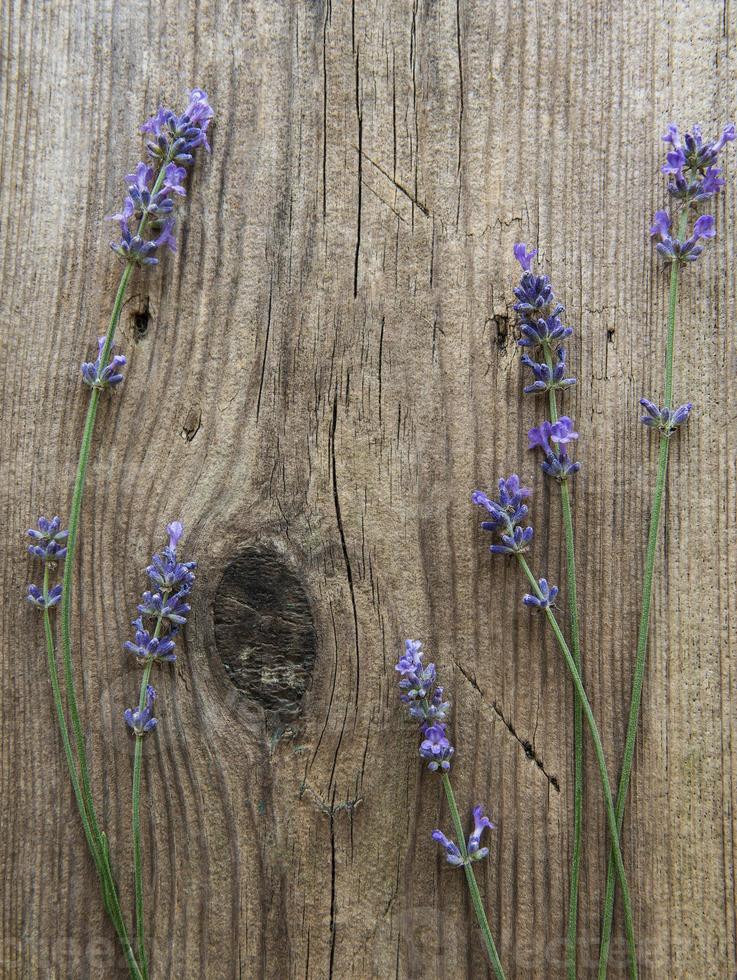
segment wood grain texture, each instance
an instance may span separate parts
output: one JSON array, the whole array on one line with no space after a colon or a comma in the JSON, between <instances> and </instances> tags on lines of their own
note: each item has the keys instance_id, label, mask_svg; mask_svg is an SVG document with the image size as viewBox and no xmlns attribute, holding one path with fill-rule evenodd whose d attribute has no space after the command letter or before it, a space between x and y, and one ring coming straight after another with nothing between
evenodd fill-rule
<instances>
[{"instance_id":1,"label":"wood grain texture","mask_svg":"<svg viewBox=\"0 0 737 980\"><path fill-rule=\"evenodd\" d=\"M567 402L581 434L574 498L586 681L616 779L628 705L648 512L658 448L637 423L637 398L660 395L667 284L646 240L647 219L663 199L660 134L666 121L701 121L709 132L736 116L735 3L386 0L48 2L8 0L2 5L0 203L2 461L0 831L3 977L124 977L79 829L54 722L39 622L19 599L31 574L21 535L37 513L67 513L86 400L77 368L106 324L119 273L102 217L117 208L125 174L141 153L136 127L160 100L175 101L194 83L206 88L217 111L212 157L196 164L177 256L134 279L119 333L130 366L125 384L100 410L81 533L73 638L97 796L129 909L131 747L120 713L134 698L138 675L122 650L146 562L168 520L180 516L201 574L178 667L159 673L161 730L145 747L144 830L154 976L175 978L484 977L487 973L462 878L445 866L428 833L449 823L437 781L417 764L415 732L399 716L392 665L405 635L424 638L454 698L455 789L464 812L484 801L499 824L479 880L509 977L562 977L571 823L571 685L544 625L519 606L523 585L513 567L490 561L468 493L516 470L535 486L533 567L560 583L564 571L558 502L524 450L537 407L522 396L512 308L513 242L535 241L576 331L570 351L581 381ZM644 978L735 976L735 655L737 651L736 162L728 159L729 186L715 206L719 237L684 281L674 391L698 409L672 450L641 731L624 839ZM230 563L249 553L275 555L298 599L301 643L313 633L316 658L296 717L272 718L256 684L233 685L220 654L215 612ZM589 753L580 932L582 977L594 975L607 838L593 758ZM625 955L618 918L611 975L624 976ZM242 617L243 645L255 620L272 637L284 624Z\"/></svg>"}]
</instances>

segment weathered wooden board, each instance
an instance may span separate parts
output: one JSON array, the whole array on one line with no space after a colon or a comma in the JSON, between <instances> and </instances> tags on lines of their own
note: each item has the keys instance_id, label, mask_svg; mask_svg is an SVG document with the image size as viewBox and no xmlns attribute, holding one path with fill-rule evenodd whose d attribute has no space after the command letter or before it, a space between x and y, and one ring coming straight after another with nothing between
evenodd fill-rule
<instances>
[{"instance_id":1,"label":"weathered wooden board","mask_svg":"<svg viewBox=\"0 0 737 980\"><path fill-rule=\"evenodd\" d=\"M537 242L575 329L571 353L581 381L568 403L581 433L575 500L587 680L615 778L621 754L656 446L637 423L637 398L660 393L666 285L646 239L647 220L663 198L660 133L668 120L715 129L736 115L735 4L716 2L280 2L5 2L2 7L0 191L2 548L1 723L2 976L27 978L124 976L78 827L54 722L39 622L20 599L31 572L21 534L38 512L66 514L86 401L77 368L106 323L119 273L105 223L141 150L136 127L160 100L175 101L194 83L205 87L217 112L212 157L196 164L178 256L136 278L120 326L129 377L101 411L84 510L74 640L96 790L129 906L131 743L120 720L139 678L122 648L150 552L161 544L165 521L180 517L201 572L184 650L176 669L159 673L161 732L146 744L144 826L154 977L484 977L486 969L463 884L428 838L432 828L450 823L436 779L417 764L415 732L399 716L392 665L405 635L425 638L455 700L456 787L464 809L484 801L499 825L480 881L510 977L561 977L571 822L571 688L554 644L518 601L523 587L515 570L489 558L468 493L515 469L535 485L536 568L562 579L559 507L524 448L537 407L522 396L511 304L514 241ZM736 162L729 158L730 184L715 208L720 235L685 281L680 319L675 394L698 408L673 450L649 664L625 842L644 978L733 977L737 968L734 881L737 438ZM582 977L592 975L597 950L606 836L596 774L589 764L581 922ZM624 974L621 922L611 976Z\"/></svg>"}]
</instances>

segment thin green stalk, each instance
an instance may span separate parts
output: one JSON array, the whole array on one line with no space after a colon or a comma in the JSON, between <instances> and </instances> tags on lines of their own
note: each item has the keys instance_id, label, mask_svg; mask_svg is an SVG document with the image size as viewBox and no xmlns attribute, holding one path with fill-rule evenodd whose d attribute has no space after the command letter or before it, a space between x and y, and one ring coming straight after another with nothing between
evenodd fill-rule
<instances>
[{"instance_id":1,"label":"thin green stalk","mask_svg":"<svg viewBox=\"0 0 737 980\"><path fill-rule=\"evenodd\" d=\"M49 609L44 609L44 625L47 653L47 660L54 702L67 765L74 794L88 847L92 856L100 879L105 907L121 943L131 975L142 980L130 943L120 907L116 888L106 856L98 847L98 843L93 835L83 798L64 711L56 660L56 653L50 618ZM47 562L44 570L43 591L44 599L48 598L49 574L49 566Z\"/></svg>"},{"instance_id":2,"label":"thin green stalk","mask_svg":"<svg viewBox=\"0 0 737 980\"><path fill-rule=\"evenodd\" d=\"M635 749L646 662L654 569L663 499L666 482L670 439L661 435L657 475L649 526L643 582L642 602L628 722L623 760L616 801L617 828L621 834ZM665 407L671 407L673 383L673 371L679 278L679 262L673 262L671 272L665 358ZM613 855L609 854L598 975L601 980L606 977L613 916L616 883L613 868ZM683 241L688 219L688 210L684 209L679 220L678 238Z\"/></svg>"},{"instance_id":3,"label":"thin green stalk","mask_svg":"<svg viewBox=\"0 0 737 980\"><path fill-rule=\"evenodd\" d=\"M449 776L445 771L442 775L442 780L458 844L464 863L464 870L476 917L482 933L488 956L498 980L505 980L505 975L496 948L485 912L473 869L469 860L466 844L464 828L458 810Z\"/></svg>"},{"instance_id":4,"label":"thin green stalk","mask_svg":"<svg viewBox=\"0 0 737 980\"><path fill-rule=\"evenodd\" d=\"M148 977L148 964L145 947L144 894L142 867L141 829L140 820L140 801L143 737L136 734L135 745L132 796L132 823L134 863L135 923L139 958L144 978ZM146 693L154 660L148 659L143 674L139 698L139 711L144 709L146 701Z\"/></svg>"},{"instance_id":5,"label":"thin green stalk","mask_svg":"<svg viewBox=\"0 0 737 980\"><path fill-rule=\"evenodd\" d=\"M578 899L579 893L583 819L583 708L578 694L574 690L574 828L569 893L568 922L566 942L567 972L568 980L576 980L577 950ZM572 655L578 672L582 675L582 662L580 648L580 634L577 598L573 521L568 482L564 479L561 483L561 501L565 538L567 578L567 595L570 619ZM556 393L554 389L549 389L549 405L552 424L558 420ZM544 350L547 366L553 372L553 362L550 347L546 344Z\"/></svg>"},{"instance_id":6,"label":"thin green stalk","mask_svg":"<svg viewBox=\"0 0 737 980\"><path fill-rule=\"evenodd\" d=\"M637 979L637 959L630 899L621 852L617 823L602 743L591 707L585 692L582 681L574 660L552 610L547 606L545 613L564 657L582 706L583 712L589 728L600 773L609 831L612 843L616 870L621 885L625 917L625 927L632 980ZM531 570L523 554L517 552L517 559L537 598L543 598L538 582Z\"/></svg>"},{"instance_id":7,"label":"thin green stalk","mask_svg":"<svg viewBox=\"0 0 737 980\"><path fill-rule=\"evenodd\" d=\"M99 840L100 832L93 801L85 743L76 694L71 653L71 606L74 563L84 486L100 394L100 389L94 388L91 394L81 445L69 519L69 533L67 541L67 555L64 568L61 610L62 656L66 692L81 774L84 799L95 838ZM106 337L106 345L109 352L120 317L124 297L133 269L132 263L127 263L122 273Z\"/></svg>"},{"instance_id":8,"label":"thin green stalk","mask_svg":"<svg viewBox=\"0 0 737 980\"><path fill-rule=\"evenodd\" d=\"M140 799L142 764L143 737L137 734L135 742L132 799L132 827L134 854L135 921L138 949L144 980L148 977L148 962L145 946L144 890L143 880L140 813ZM146 704L147 692L154 660L150 657L146 663L139 693L138 710L142 712ZM152 639L159 639L163 618L163 611L158 614ZM171 590L162 590L162 607L164 606Z\"/></svg>"}]
</instances>

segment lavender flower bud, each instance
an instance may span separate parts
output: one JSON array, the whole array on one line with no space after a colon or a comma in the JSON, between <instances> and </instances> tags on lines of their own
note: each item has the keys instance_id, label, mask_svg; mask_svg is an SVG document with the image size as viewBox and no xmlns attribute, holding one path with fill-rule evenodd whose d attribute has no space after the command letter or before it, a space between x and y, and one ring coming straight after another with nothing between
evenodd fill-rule
<instances>
[{"instance_id":1,"label":"lavender flower bud","mask_svg":"<svg viewBox=\"0 0 737 980\"><path fill-rule=\"evenodd\" d=\"M522 502L533 493L529 488L521 486L519 478L515 473L508 478L498 480L499 494L497 500L491 500L483 491L474 491L471 497L473 503L486 509L493 519L481 523L482 529L498 535L502 544L492 544L490 550L497 554L513 554L525 552L533 536L533 527L522 528L518 525L528 516L528 506Z\"/></svg>"},{"instance_id":2,"label":"lavender flower bud","mask_svg":"<svg viewBox=\"0 0 737 980\"><path fill-rule=\"evenodd\" d=\"M552 606L560 590L555 586L550 586L545 578L541 578L538 583L541 594L541 599L535 595L525 594L522 601L527 606L535 609L544 610Z\"/></svg>"},{"instance_id":3,"label":"lavender flower bud","mask_svg":"<svg viewBox=\"0 0 737 980\"><path fill-rule=\"evenodd\" d=\"M488 847L481 847L481 837L485 829L495 829L495 825L484 814L482 806L476 806L473 810L474 828L468 838L466 849L469 863L481 860L488 856L489 851ZM465 862L457 845L446 837L439 829L432 832L432 837L435 841L439 842L446 852L446 861L456 867L464 866Z\"/></svg>"},{"instance_id":4,"label":"lavender flower bud","mask_svg":"<svg viewBox=\"0 0 737 980\"><path fill-rule=\"evenodd\" d=\"M64 543L68 536L68 530L60 530L62 520L57 515L50 519L40 516L37 523L37 529L32 528L27 530L27 534L35 543L28 546L28 552L35 557L48 562L55 562L65 558L67 550Z\"/></svg>"},{"instance_id":5,"label":"lavender flower bud","mask_svg":"<svg viewBox=\"0 0 737 980\"><path fill-rule=\"evenodd\" d=\"M484 829L495 830L495 825L484 815L482 806L478 806L473 809L474 824L474 828L468 838L467 847L468 854L471 861L477 861L486 857L489 853L489 849L485 847L480 847L480 840Z\"/></svg>"},{"instance_id":6,"label":"lavender flower bud","mask_svg":"<svg viewBox=\"0 0 737 980\"><path fill-rule=\"evenodd\" d=\"M450 762L455 750L446 736L446 724L439 722L435 722L430 725L424 725L422 731L425 737L421 743L419 752L422 757L429 760L428 767L431 771L443 770L447 772L450 768Z\"/></svg>"},{"instance_id":7,"label":"lavender flower bud","mask_svg":"<svg viewBox=\"0 0 737 980\"><path fill-rule=\"evenodd\" d=\"M552 369L545 363L538 363L526 354L522 355L521 362L531 369L536 380L531 384L524 387L524 393L536 393L559 389L563 390L577 383L577 379L573 377L565 377L566 371L566 354L562 346L556 350L557 362Z\"/></svg>"},{"instance_id":8,"label":"lavender flower bud","mask_svg":"<svg viewBox=\"0 0 737 980\"><path fill-rule=\"evenodd\" d=\"M678 427L686 422L693 408L693 403L687 403L674 410L666 407L660 408L654 403L643 397L639 402L646 409L646 414L640 417L640 420L645 426L656 429L668 439Z\"/></svg>"},{"instance_id":9,"label":"lavender flower bud","mask_svg":"<svg viewBox=\"0 0 737 980\"><path fill-rule=\"evenodd\" d=\"M144 661L149 659L174 663L177 658L173 651L175 647L174 638L176 634L176 629L172 629L168 634L162 637L154 637L145 627L141 616L131 623L136 628L135 635L135 642L125 641L124 648L135 655L139 660Z\"/></svg>"},{"instance_id":10,"label":"lavender flower bud","mask_svg":"<svg viewBox=\"0 0 737 980\"><path fill-rule=\"evenodd\" d=\"M432 837L435 841L439 842L446 852L446 859L452 866L462 866L464 862L460 852L456 844L450 840L438 829L432 832Z\"/></svg>"},{"instance_id":11,"label":"lavender flower bud","mask_svg":"<svg viewBox=\"0 0 737 980\"><path fill-rule=\"evenodd\" d=\"M561 307L545 318L539 318L535 322L526 320L522 322L521 329L522 336L518 341L518 346L533 348L537 346L551 346L556 342L569 337L573 332L572 328L563 326L558 315L564 309Z\"/></svg>"},{"instance_id":12,"label":"lavender flower bud","mask_svg":"<svg viewBox=\"0 0 737 980\"><path fill-rule=\"evenodd\" d=\"M124 719L128 726L137 736L141 737L156 728L158 723L156 718L153 717L153 708L154 702L157 696L155 689L149 684L146 689L146 698L143 710L138 707L126 709L123 715Z\"/></svg>"},{"instance_id":13,"label":"lavender flower bud","mask_svg":"<svg viewBox=\"0 0 737 980\"><path fill-rule=\"evenodd\" d=\"M531 265L533 260L538 253L538 249L534 249L528 252L525 243L516 243L513 249L513 252L515 257L519 263L524 273L531 271Z\"/></svg>"},{"instance_id":14,"label":"lavender flower bud","mask_svg":"<svg viewBox=\"0 0 737 980\"><path fill-rule=\"evenodd\" d=\"M165 599L161 592L144 591L142 598L142 603L138 605L138 611L145 615L153 617L159 617L177 626L183 626L186 622L186 618L192 607L185 601L190 589L183 590Z\"/></svg>"},{"instance_id":15,"label":"lavender flower bud","mask_svg":"<svg viewBox=\"0 0 737 980\"><path fill-rule=\"evenodd\" d=\"M574 474L580 470L580 463L572 463L565 447L570 442L578 439L578 433L573 430L573 420L567 416L561 416L554 424L546 420L539 426L532 428L528 431L529 449L540 448L546 457L541 467L546 474L561 481Z\"/></svg>"},{"instance_id":16,"label":"lavender flower bud","mask_svg":"<svg viewBox=\"0 0 737 980\"><path fill-rule=\"evenodd\" d=\"M56 585L44 596L43 592L35 585L29 584L27 588L28 592L26 598L33 606L41 610L49 609L55 606L60 602L62 595L62 585Z\"/></svg>"},{"instance_id":17,"label":"lavender flower bud","mask_svg":"<svg viewBox=\"0 0 737 980\"><path fill-rule=\"evenodd\" d=\"M517 526L511 534L501 536L501 543L491 544L490 551L495 554L508 555L521 554L527 551L529 543L532 539L533 535L533 528L530 526L524 528Z\"/></svg>"},{"instance_id":18,"label":"lavender flower bud","mask_svg":"<svg viewBox=\"0 0 737 980\"><path fill-rule=\"evenodd\" d=\"M102 389L110 387L114 387L123 381L121 370L127 363L125 355L113 355L104 368L101 367L102 357L106 339L103 335L98 340L98 356L95 362L84 362L81 366L83 381L92 388ZM111 345L110 354L115 346Z\"/></svg>"}]
</instances>

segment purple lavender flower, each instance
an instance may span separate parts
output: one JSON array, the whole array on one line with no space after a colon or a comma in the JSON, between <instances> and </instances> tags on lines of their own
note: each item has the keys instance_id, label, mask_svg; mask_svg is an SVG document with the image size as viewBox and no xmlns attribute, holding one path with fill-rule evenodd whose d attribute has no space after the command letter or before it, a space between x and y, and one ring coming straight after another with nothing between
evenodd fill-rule
<instances>
[{"instance_id":1,"label":"purple lavender flower","mask_svg":"<svg viewBox=\"0 0 737 980\"><path fill-rule=\"evenodd\" d=\"M419 751L421 756L429 761L428 768L432 771L442 770L447 772L450 768L450 760L454 753L454 749L446 735L446 724L436 721L431 724L423 725L422 730L424 737L421 743Z\"/></svg>"},{"instance_id":2,"label":"purple lavender flower","mask_svg":"<svg viewBox=\"0 0 737 980\"><path fill-rule=\"evenodd\" d=\"M157 696L155 689L149 684L146 689L146 697L144 706L141 710L138 706L126 709L123 715L125 721L129 727L137 736L141 737L157 727L157 720L153 715L153 708L154 702Z\"/></svg>"},{"instance_id":3,"label":"purple lavender flower","mask_svg":"<svg viewBox=\"0 0 737 980\"><path fill-rule=\"evenodd\" d=\"M691 207L709 199L718 193L725 184L721 169L715 165L719 154L726 144L735 139L735 127L731 124L726 126L718 139L705 142L699 126L694 126L692 133L685 133L682 142L677 127L671 123L662 139L672 147L667 154L666 162L661 168L662 172L672 178L668 186L669 193L682 202L687 213ZM656 249L666 262L675 262L683 263L696 261L704 250L700 242L715 237L714 218L710 215L702 215L695 222L691 236L682 241L671 234L671 219L666 211L657 211L650 232L651 237L658 239Z\"/></svg>"},{"instance_id":4,"label":"purple lavender flower","mask_svg":"<svg viewBox=\"0 0 737 980\"><path fill-rule=\"evenodd\" d=\"M538 363L526 354L522 354L521 363L530 368L536 380L531 384L524 387L524 394L536 393L559 389L563 390L577 383L577 379L573 377L566 377L566 358L565 349L561 346L556 350L557 362L552 369L545 363Z\"/></svg>"},{"instance_id":5,"label":"purple lavender flower","mask_svg":"<svg viewBox=\"0 0 737 980\"><path fill-rule=\"evenodd\" d=\"M546 317L541 317L534 321L530 320L523 320L520 328L522 336L517 342L519 346L533 348L539 346L547 346L551 347L557 342L568 337L573 333L572 328L563 325L557 313L553 313ZM558 312L562 312L562 308L557 308ZM520 305L516 303L515 308Z\"/></svg>"},{"instance_id":6,"label":"purple lavender flower","mask_svg":"<svg viewBox=\"0 0 737 980\"><path fill-rule=\"evenodd\" d=\"M556 445L564 445L578 438L578 433L573 430L573 420L567 416L561 416L554 424L546 420L538 427L531 428L528 432L529 449L541 448L546 455L553 453L550 442Z\"/></svg>"},{"instance_id":7,"label":"purple lavender flower","mask_svg":"<svg viewBox=\"0 0 737 980\"><path fill-rule=\"evenodd\" d=\"M487 847L480 847L480 841L483 831L488 828L490 830L495 829L495 825L484 814L482 806L476 806L473 810L474 824L474 828L468 838L467 847L468 854L471 861L476 861L481 860L487 856L490 851Z\"/></svg>"},{"instance_id":8,"label":"purple lavender flower","mask_svg":"<svg viewBox=\"0 0 737 980\"><path fill-rule=\"evenodd\" d=\"M172 160L178 164L188 164L192 162L192 152L201 145L210 153L210 148L206 135L207 130L214 113L208 102L206 92L196 88L189 93L189 104L183 115L178 116L168 108L160 107L156 114L147 120L141 128L141 132L150 134L154 138L146 144L152 158L156 160Z\"/></svg>"},{"instance_id":9,"label":"purple lavender flower","mask_svg":"<svg viewBox=\"0 0 737 980\"><path fill-rule=\"evenodd\" d=\"M518 525L528 516L528 506L522 502L533 493L529 488L521 486L519 478L515 473L509 477L500 479L498 484L499 494L497 500L492 500L482 491L474 491L471 496L472 502L488 511L492 519L481 522L481 528L499 536L501 543L492 544L490 550L497 554L515 554L525 552L533 536L533 528L529 526L524 528Z\"/></svg>"},{"instance_id":10,"label":"purple lavender flower","mask_svg":"<svg viewBox=\"0 0 737 980\"><path fill-rule=\"evenodd\" d=\"M523 271L529 273L531 270L532 261L538 253L537 248L527 251L527 247L525 243L516 243L513 249L513 252Z\"/></svg>"},{"instance_id":11,"label":"purple lavender flower","mask_svg":"<svg viewBox=\"0 0 737 980\"><path fill-rule=\"evenodd\" d=\"M35 557L48 562L55 562L65 558L67 550L65 544L69 532L61 529L61 519L58 515L50 519L40 516L37 523L37 529L33 528L27 530L27 534L35 543L28 546L28 552Z\"/></svg>"},{"instance_id":12,"label":"purple lavender flower","mask_svg":"<svg viewBox=\"0 0 737 980\"><path fill-rule=\"evenodd\" d=\"M646 398L642 398L639 403L646 409L646 414L640 417L640 421L648 427L659 430L662 435L669 438L678 427L686 422L693 408L692 403L686 403L674 410L666 407L660 408L654 403Z\"/></svg>"},{"instance_id":13,"label":"purple lavender flower","mask_svg":"<svg viewBox=\"0 0 737 980\"><path fill-rule=\"evenodd\" d=\"M173 629L163 637L153 636L145 627L141 616L131 623L135 628L135 642L125 641L124 648L135 655L138 659L144 661L149 659L174 663L176 659L174 638L177 630Z\"/></svg>"},{"instance_id":14,"label":"purple lavender flower","mask_svg":"<svg viewBox=\"0 0 737 980\"><path fill-rule=\"evenodd\" d=\"M528 432L529 449L541 448L545 458L540 466L546 474L561 481L577 473L580 469L580 463L572 462L565 447L574 440L578 439L578 433L573 430L573 420L567 416L561 416L554 424L545 419L538 427L531 428Z\"/></svg>"},{"instance_id":15,"label":"purple lavender flower","mask_svg":"<svg viewBox=\"0 0 737 980\"><path fill-rule=\"evenodd\" d=\"M179 562L177 558L177 545L183 530L181 522L173 522L167 526L167 532L169 536L169 543L160 553L153 556L151 565L147 567L146 571L154 587L154 591L167 593L189 591L194 583L195 578L193 571L196 567L196 562Z\"/></svg>"},{"instance_id":16,"label":"purple lavender flower","mask_svg":"<svg viewBox=\"0 0 737 980\"><path fill-rule=\"evenodd\" d=\"M401 677L399 682L401 702L406 705L412 718L422 723L421 729L424 736L420 749L420 755L430 761L429 768L434 771L440 768L447 770L454 751L445 734L445 725L450 709L450 702L443 699L443 688L437 684L435 664L423 664L422 643L416 640L406 640L404 652L395 666Z\"/></svg>"},{"instance_id":17,"label":"purple lavender flower","mask_svg":"<svg viewBox=\"0 0 737 980\"><path fill-rule=\"evenodd\" d=\"M715 166L719 154L726 144L735 139L735 127L731 124L725 127L720 137L712 141L704 142L700 127L694 125L692 133L685 133L682 143L677 127L671 123L662 139L672 147L660 171L674 178L667 188L672 195L688 202L699 202L714 196L726 183L718 177L722 170Z\"/></svg>"},{"instance_id":18,"label":"purple lavender flower","mask_svg":"<svg viewBox=\"0 0 737 980\"><path fill-rule=\"evenodd\" d=\"M557 455L553 453L547 456L541 464L541 468L546 475L559 481L563 481L579 472L581 465L579 462L573 462L565 449L562 449Z\"/></svg>"},{"instance_id":19,"label":"purple lavender flower","mask_svg":"<svg viewBox=\"0 0 737 980\"><path fill-rule=\"evenodd\" d=\"M678 261L682 263L696 261L703 251L703 246L698 244L699 241L713 238L716 234L713 217L709 215L701 215L695 223L692 235L683 242L670 236L671 223L668 214L663 211L657 211L654 217L653 225L650 230L651 237L659 237L660 241L656 245L656 249L663 257L666 262Z\"/></svg>"},{"instance_id":20,"label":"purple lavender flower","mask_svg":"<svg viewBox=\"0 0 737 980\"><path fill-rule=\"evenodd\" d=\"M148 265L157 264L156 251L165 245L176 252L173 216L174 196L185 196L184 181L187 167L192 163L194 151L201 146L210 151L206 133L214 114L202 89L194 89L189 94L189 104L183 115L177 116L172 110L162 107L141 126L141 131L153 137L146 144L154 166L140 161L133 173L126 175L127 194L121 212L109 217L119 222L122 240L110 244L113 249L126 262ZM159 231L158 235L144 236L147 230L152 232ZM129 226L134 223L135 231Z\"/></svg>"},{"instance_id":21,"label":"purple lavender flower","mask_svg":"<svg viewBox=\"0 0 737 980\"><path fill-rule=\"evenodd\" d=\"M432 837L435 841L439 842L446 852L446 859L452 866L462 866L464 862L460 851L455 843L447 838L438 828L432 832Z\"/></svg>"},{"instance_id":22,"label":"purple lavender flower","mask_svg":"<svg viewBox=\"0 0 737 980\"><path fill-rule=\"evenodd\" d=\"M559 590L556 586L550 586L545 578L541 578L538 583L542 598L539 598L535 595L525 594L522 601L527 606L535 609L544 610L552 606L558 594Z\"/></svg>"},{"instance_id":23,"label":"purple lavender flower","mask_svg":"<svg viewBox=\"0 0 737 980\"><path fill-rule=\"evenodd\" d=\"M186 588L181 591L165 598L160 592L144 591L142 598L142 603L138 605L138 611L145 615L166 620L177 626L183 626L186 622L186 618L192 608L186 600L190 590Z\"/></svg>"},{"instance_id":24,"label":"purple lavender flower","mask_svg":"<svg viewBox=\"0 0 737 980\"><path fill-rule=\"evenodd\" d=\"M489 853L489 848L480 846L481 837L485 829L495 829L494 824L484 815L482 806L476 806L473 810L474 828L469 836L466 848L469 863L481 860L487 857ZM446 861L456 867L463 866L465 862L457 845L446 837L439 829L432 832L432 837L435 841L439 842L446 852Z\"/></svg>"},{"instance_id":25,"label":"purple lavender flower","mask_svg":"<svg viewBox=\"0 0 737 980\"><path fill-rule=\"evenodd\" d=\"M123 381L121 370L127 363L125 355L114 355L106 364L104 368L101 366L103 350L106 339L104 335L98 339L98 356L95 362L83 362L81 366L83 381L92 388L104 389L110 387L114 387ZM111 345L110 352L115 348Z\"/></svg>"},{"instance_id":26,"label":"purple lavender flower","mask_svg":"<svg viewBox=\"0 0 737 980\"><path fill-rule=\"evenodd\" d=\"M56 585L44 596L43 591L33 584L28 584L28 589L27 600L35 607L41 610L54 607L60 602L62 595L62 585Z\"/></svg>"},{"instance_id":27,"label":"purple lavender flower","mask_svg":"<svg viewBox=\"0 0 737 980\"><path fill-rule=\"evenodd\" d=\"M533 536L533 528L530 526L523 528L519 526L514 528L512 534L502 534L500 540L501 543L495 543L490 546L490 551L495 554L506 555L522 554L528 550L528 546Z\"/></svg>"}]
</instances>

